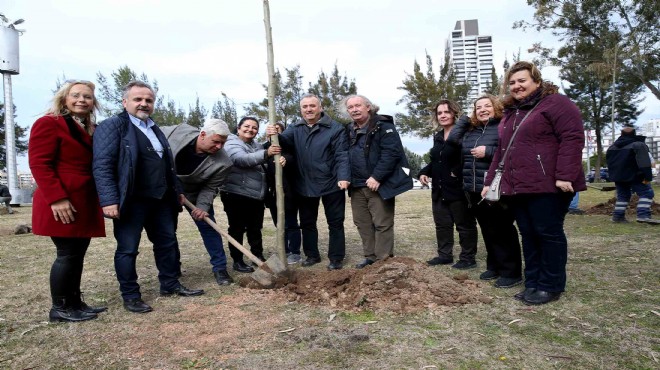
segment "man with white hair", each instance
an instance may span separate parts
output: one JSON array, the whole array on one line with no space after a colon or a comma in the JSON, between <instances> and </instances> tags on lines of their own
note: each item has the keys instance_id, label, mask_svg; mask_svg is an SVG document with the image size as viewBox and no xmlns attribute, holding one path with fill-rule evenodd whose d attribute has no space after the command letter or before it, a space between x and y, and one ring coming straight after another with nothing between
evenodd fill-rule
<instances>
[{"instance_id":1,"label":"man with white hair","mask_svg":"<svg viewBox=\"0 0 660 370\"><path fill-rule=\"evenodd\" d=\"M233 163L223 148L230 132L226 123L220 119L208 119L200 130L187 124L166 127L162 129L170 144L174 156L175 172L182 185L184 194L188 200L195 205L195 209L188 209L198 228L210 258L213 273L217 283L221 285L228 285L234 282L227 272L226 259L221 236L209 225L204 221L204 217L208 217L215 222L214 215L213 202L220 187L224 182Z\"/></svg>"}]
</instances>

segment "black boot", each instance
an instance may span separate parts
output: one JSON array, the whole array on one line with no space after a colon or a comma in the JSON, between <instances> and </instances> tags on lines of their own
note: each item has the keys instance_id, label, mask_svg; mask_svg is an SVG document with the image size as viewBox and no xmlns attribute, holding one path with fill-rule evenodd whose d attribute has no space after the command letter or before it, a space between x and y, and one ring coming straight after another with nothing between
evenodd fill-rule
<instances>
[{"instance_id":1,"label":"black boot","mask_svg":"<svg viewBox=\"0 0 660 370\"><path fill-rule=\"evenodd\" d=\"M49 316L49 320L52 322L76 322L89 320L97 318L97 314L85 312L74 308L69 304L65 298L56 298L50 311Z\"/></svg>"},{"instance_id":2,"label":"black boot","mask_svg":"<svg viewBox=\"0 0 660 370\"><path fill-rule=\"evenodd\" d=\"M72 298L72 304L73 308L77 309L84 312L97 314L103 312L107 310L106 306L93 307L88 305L84 302L82 292L79 291L72 294L74 294Z\"/></svg>"}]
</instances>

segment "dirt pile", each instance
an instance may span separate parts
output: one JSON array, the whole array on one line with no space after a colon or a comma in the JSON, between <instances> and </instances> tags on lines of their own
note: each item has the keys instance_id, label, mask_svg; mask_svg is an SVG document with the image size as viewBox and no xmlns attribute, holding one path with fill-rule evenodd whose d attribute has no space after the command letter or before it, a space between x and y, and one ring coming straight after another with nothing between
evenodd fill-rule
<instances>
[{"instance_id":1,"label":"dirt pile","mask_svg":"<svg viewBox=\"0 0 660 370\"><path fill-rule=\"evenodd\" d=\"M437 308L443 306L452 306L476 303L490 303L492 300L481 292L478 282L470 280L465 273L450 278L444 273L412 259L404 257L396 257L376 263L361 270L349 269L325 271L295 270L296 279L278 290L289 300L319 306L327 306L356 311L369 310L386 312L407 313Z\"/></svg>"},{"instance_id":2,"label":"dirt pile","mask_svg":"<svg viewBox=\"0 0 660 370\"><path fill-rule=\"evenodd\" d=\"M616 197L613 197L606 202L598 204L584 211L588 214L593 215L612 215L616 202ZM637 195L633 195L626 211L626 214L630 216L635 216L637 209L638 197ZM656 215L660 215L660 204L653 202L651 206L652 214Z\"/></svg>"}]
</instances>

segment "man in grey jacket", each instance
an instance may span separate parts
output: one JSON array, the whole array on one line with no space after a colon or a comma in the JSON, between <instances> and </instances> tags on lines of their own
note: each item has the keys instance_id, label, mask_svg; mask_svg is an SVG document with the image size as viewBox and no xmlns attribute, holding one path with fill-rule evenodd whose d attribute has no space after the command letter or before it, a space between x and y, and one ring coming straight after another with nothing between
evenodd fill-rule
<instances>
[{"instance_id":1,"label":"man in grey jacket","mask_svg":"<svg viewBox=\"0 0 660 370\"><path fill-rule=\"evenodd\" d=\"M234 282L227 272L226 259L221 236L209 225L204 220L205 216L215 222L213 204L219 188L224 182L232 166L232 162L223 149L225 143L230 132L226 123L219 119L208 119L200 130L185 123L177 126L164 127L162 130L171 146L174 158L176 174L182 185L184 194L189 201L195 205L195 209L188 209L198 228L210 258L214 276L219 285L228 285Z\"/></svg>"}]
</instances>

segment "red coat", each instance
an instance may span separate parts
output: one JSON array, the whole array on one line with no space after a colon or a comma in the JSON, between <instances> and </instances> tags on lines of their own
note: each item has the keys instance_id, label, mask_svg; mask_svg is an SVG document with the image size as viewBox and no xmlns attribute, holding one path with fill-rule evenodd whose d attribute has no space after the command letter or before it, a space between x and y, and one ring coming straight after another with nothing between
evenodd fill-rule
<instances>
[{"instance_id":1,"label":"red coat","mask_svg":"<svg viewBox=\"0 0 660 370\"><path fill-rule=\"evenodd\" d=\"M45 116L38 119L32 127L28 147L29 165L37 187L33 197L32 227L34 234L39 235L63 237L105 237L105 226L92 173L92 138L75 123L74 128L80 131L79 137L85 144L73 137L63 117ZM53 202L68 198L77 212L74 213L75 221L69 224L64 224L60 221L55 221L50 206Z\"/></svg>"}]
</instances>

